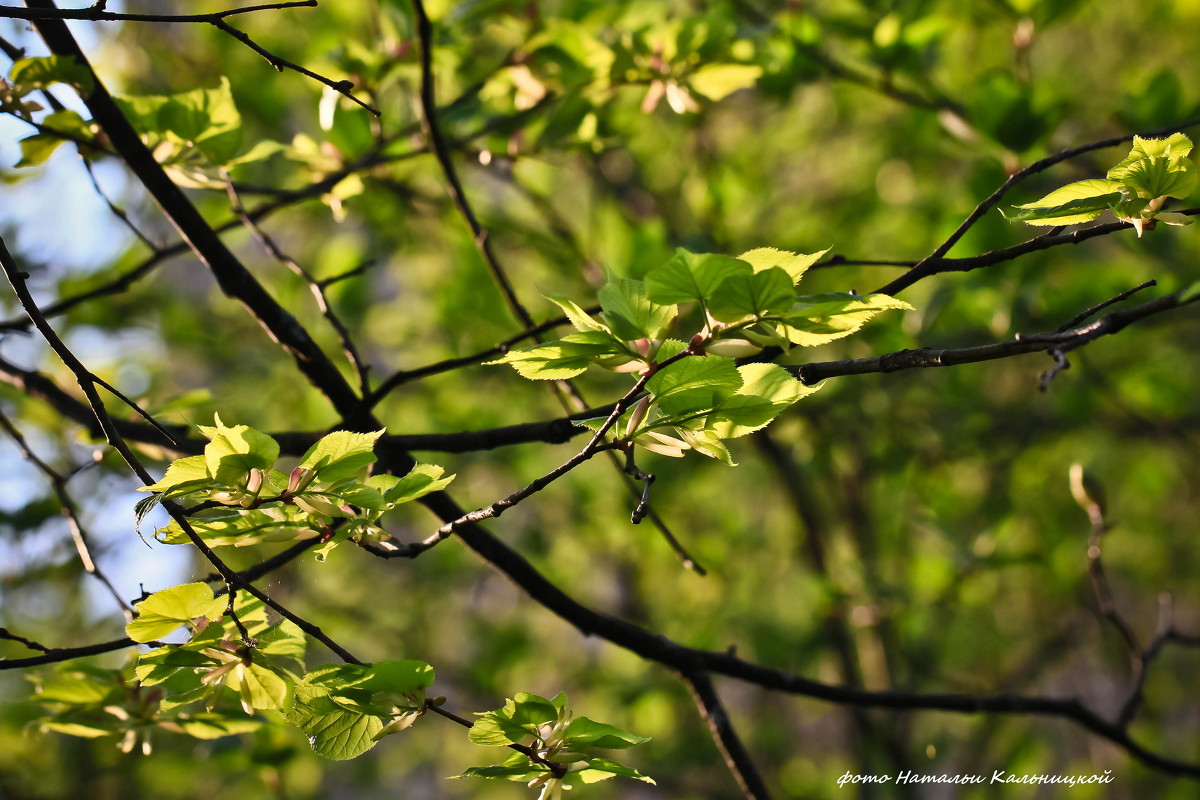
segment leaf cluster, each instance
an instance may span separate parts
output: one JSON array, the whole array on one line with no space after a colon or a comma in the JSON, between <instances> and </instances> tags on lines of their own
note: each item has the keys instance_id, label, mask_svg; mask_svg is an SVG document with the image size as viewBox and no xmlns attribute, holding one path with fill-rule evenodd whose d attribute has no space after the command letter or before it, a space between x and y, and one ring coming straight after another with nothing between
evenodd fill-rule
<instances>
[{"instance_id":1,"label":"leaf cluster","mask_svg":"<svg viewBox=\"0 0 1200 800\"><path fill-rule=\"evenodd\" d=\"M763 428L790 405L819 388L802 385L780 366L768 363L737 364L735 358L755 356L766 347L816 346L853 334L882 310L911 308L907 303L879 293L862 296L846 293L799 295L795 288L810 266L826 253L798 254L771 248L757 248L735 258L714 254L696 254L680 248L669 260L647 273L644 282L612 275L599 293L600 320L566 298L550 297L564 312L577 331L559 340L510 352L492 364L508 364L524 377L540 381L574 378L592 365L648 377L645 397L623 417L622 439L662 455L679 457L689 450L734 464L725 442ZM699 307L703 325L686 341L668 336L682 320L685 304ZM584 423L598 428L604 420L589 420Z\"/></svg>"},{"instance_id":2,"label":"leaf cluster","mask_svg":"<svg viewBox=\"0 0 1200 800\"><path fill-rule=\"evenodd\" d=\"M1021 211L1009 219L1039 226L1056 226L1091 222L1110 209L1118 219L1134 224L1139 237L1159 221L1172 225L1186 225L1192 222L1190 217L1160 211L1167 198L1186 198L1200 183L1200 171L1189 157L1193 145L1189 137L1180 132L1163 139L1135 137L1129 154L1108 171L1105 179L1090 179L1068 184L1032 203L1016 206Z\"/></svg>"},{"instance_id":3,"label":"leaf cluster","mask_svg":"<svg viewBox=\"0 0 1200 800\"><path fill-rule=\"evenodd\" d=\"M518 693L514 698L508 699L502 708L479 714L469 733L470 740L478 745L522 748L500 763L485 767L473 767L456 777L477 777L525 782L530 788L540 788L539 800L549 800L560 797L563 790L582 784L592 784L617 776L628 777L653 784L653 780L633 769L596 755L595 750L625 749L644 743L648 739L584 717L574 717L568 706L567 695L560 693L551 699L528 693Z\"/></svg>"},{"instance_id":4,"label":"leaf cluster","mask_svg":"<svg viewBox=\"0 0 1200 800\"><path fill-rule=\"evenodd\" d=\"M272 437L244 425L225 426L217 416L215 426L199 426L208 441L203 454L175 460L160 481L142 490L156 493L139 504L139 520L162 499L192 504L186 510L191 528L211 546L247 546L262 543L324 538L316 553L319 560L341 541L378 542L389 537L380 525L382 514L447 486L455 476L445 476L442 466L418 463L405 477L384 474L366 475L376 458L372 448L382 431L367 433L336 431L323 437L306 452L299 464L287 474L275 468L280 448ZM178 520L174 519L155 533L157 540L170 544L189 544L190 538Z\"/></svg>"}]
</instances>

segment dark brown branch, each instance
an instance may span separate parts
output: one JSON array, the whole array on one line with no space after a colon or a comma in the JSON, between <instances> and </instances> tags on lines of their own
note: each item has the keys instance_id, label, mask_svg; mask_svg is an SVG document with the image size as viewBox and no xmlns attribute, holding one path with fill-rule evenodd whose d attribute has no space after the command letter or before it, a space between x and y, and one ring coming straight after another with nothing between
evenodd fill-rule
<instances>
[{"instance_id":1,"label":"dark brown branch","mask_svg":"<svg viewBox=\"0 0 1200 800\"><path fill-rule=\"evenodd\" d=\"M873 691L826 684L743 660L730 652L721 653L692 649L630 623L583 606L544 577L526 559L476 523L468 521L456 530L461 541L500 571L538 603L586 635L594 635L655 662L684 673L708 672L736 678L765 688L846 705L914 711L945 711L961 713L1033 714L1067 719L1126 749L1133 757L1163 771L1200 777L1200 764L1183 762L1154 753L1135 743L1125 731L1074 700L1010 695L921 694L895 691ZM464 512L444 493L434 493L419 500L442 519L458 519Z\"/></svg>"},{"instance_id":2,"label":"dark brown branch","mask_svg":"<svg viewBox=\"0 0 1200 800\"><path fill-rule=\"evenodd\" d=\"M714 740L724 759L728 768L749 800L768 800L771 796L766 784L737 733L708 676L703 673L681 674L681 678L690 688L699 710L710 730Z\"/></svg>"},{"instance_id":3,"label":"dark brown branch","mask_svg":"<svg viewBox=\"0 0 1200 800\"><path fill-rule=\"evenodd\" d=\"M130 638L125 638L108 642L73 648L61 648L51 649L42 655L17 659L0 659L0 671L4 670L19 669L42 665L67 661L89 656L101 654L137 645Z\"/></svg>"},{"instance_id":4,"label":"dark brown branch","mask_svg":"<svg viewBox=\"0 0 1200 800\"><path fill-rule=\"evenodd\" d=\"M0 18L27 20L64 20L169 23L209 23L237 15L269 10L278 10L302 7L317 7L317 0L290 0L290 1L243 7L203 14L173 15L108 12L99 5L81 9L35 8L24 8L0 6Z\"/></svg>"}]
</instances>

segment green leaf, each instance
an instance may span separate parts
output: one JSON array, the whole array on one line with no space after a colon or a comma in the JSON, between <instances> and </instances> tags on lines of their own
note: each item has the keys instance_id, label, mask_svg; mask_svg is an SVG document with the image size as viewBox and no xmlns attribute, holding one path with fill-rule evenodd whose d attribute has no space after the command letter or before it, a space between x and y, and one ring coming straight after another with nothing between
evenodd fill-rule
<instances>
[{"instance_id":1,"label":"green leaf","mask_svg":"<svg viewBox=\"0 0 1200 800\"><path fill-rule=\"evenodd\" d=\"M826 343L854 333L879 312L893 309L912 310L911 306L906 302L881 294L872 294L864 296L835 293L798 297L797 302L782 319L779 331L792 343L803 346L813 346Z\"/></svg>"},{"instance_id":2,"label":"green leaf","mask_svg":"<svg viewBox=\"0 0 1200 800\"><path fill-rule=\"evenodd\" d=\"M181 714L169 721L181 728L184 733L196 739L209 740L255 731L262 727L262 721L257 719L248 719L243 716L236 717L217 712L201 712L192 714Z\"/></svg>"},{"instance_id":3,"label":"green leaf","mask_svg":"<svg viewBox=\"0 0 1200 800\"><path fill-rule=\"evenodd\" d=\"M474 723L468 733L468 738L472 743L482 746L504 746L517 743L531 734L529 731L493 713L479 718Z\"/></svg>"},{"instance_id":4,"label":"green leaf","mask_svg":"<svg viewBox=\"0 0 1200 800\"><path fill-rule=\"evenodd\" d=\"M590 364L606 356L625 353L622 343L606 332L595 329L572 334L553 342L507 353L503 358L485 363L492 364L509 364L523 377L538 380L555 380L572 378L584 372Z\"/></svg>"},{"instance_id":5,"label":"green leaf","mask_svg":"<svg viewBox=\"0 0 1200 800\"><path fill-rule=\"evenodd\" d=\"M233 99L229 78L221 76L219 85L214 89L199 88L170 96L160 109L157 122L160 130L172 133L184 142L195 145L212 165L224 165L235 156L241 145L241 119Z\"/></svg>"},{"instance_id":6,"label":"green leaf","mask_svg":"<svg viewBox=\"0 0 1200 800\"><path fill-rule=\"evenodd\" d=\"M577 304L564 297L553 295L547 295L548 299L559 307L574 327L581 332L588 330L610 332L607 326L591 317L586 311Z\"/></svg>"},{"instance_id":7,"label":"green leaf","mask_svg":"<svg viewBox=\"0 0 1200 800\"><path fill-rule=\"evenodd\" d=\"M1134 136L1132 148L1127 156L1107 173L1107 178L1119 181L1124 180L1131 167L1146 158L1183 158L1189 155L1193 147L1191 140L1180 131L1164 139L1143 138L1139 136Z\"/></svg>"},{"instance_id":8,"label":"green leaf","mask_svg":"<svg viewBox=\"0 0 1200 800\"><path fill-rule=\"evenodd\" d=\"M1196 281L1181 291L1178 302L1182 304L1191 301L1200 295L1200 281Z\"/></svg>"},{"instance_id":9,"label":"green leaf","mask_svg":"<svg viewBox=\"0 0 1200 800\"><path fill-rule=\"evenodd\" d=\"M38 133L20 140L22 157L15 167L37 166L45 162L62 143L72 140L80 140L87 141L91 139L91 132L88 125L76 111L65 109L46 116L41 123L43 127L63 134L63 137L47 132Z\"/></svg>"},{"instance_id":10,"label":"green leaf","mask_svg":"<svg viewBox=\"0 0 1200 800\"><path fill-rule=\"evenodd\" d=\"M733 323L749 317L761 317L773 312L785 311L791 306L795 299L793 278L781 267L772 267L762 271L732 276L721 285L720 291L709 306L710 313L718 320Z\"/></svg>"},{"instance_id":11,"label":"green leaf","mask_svg":"<svg viewBox=\"0 0 1200 800\"><path fill-rule=\"evenodd\" d=\"M25 167L37 166L45 162L65 140L61 137L39 133L19 140L22 157L14 166L18 168Z\"/></svg>"},{"instance_id":12,"label":"green leaf","mask_svg":"<svg viewBox=\"0 0 1200 800\"><path fill-rule=\"evenodd\" d=\"M227 680L227 685L242 697L243 707L249 715L254 709L265 710L282 710L288 694L289 682L274 670L253 660L249 665L242 663L235 668Z\"/></svg>"},{"instance_id":13,"label":"green leaf","mask_svg":"<svg viewBox=\"0 0 1200 800\"><path fill-rule=\"evenodd\" d=\"M269 436L245 425L225 426L218 415L213 426L199 426L201 431L210 441L203 452L208 473L216 482L225 486L242 486L251 469L267 470L274 464L279 454L279 445Z\"/></svg>"},{"instance_id":14,"label":"green leaf","mask_svg":"<svg viewBox=\"0 0 1200 800\"><path fill-rule=\"evenodd\" d=\"M408 693L421 691L431 686L435 679L434 669L428 664L418 660L388 661L384 660L369 666L362 681L358 684L361 688L376 692Z\"/></svg>"},{"instance_id":15,"label":"green leaf","mask_svg":"<svg viewBox=\"0 0 1200 800\"><path fill-rule=\"evenodd\" d=\"M224 598L215 598L210 587L203 583L192 583L169 588L155 593L134 606L138 616L126 626L126 634L136 642L150 642L172 633L184 624L199 618L217 619L221 616L227 604Z\"/></svg>"},{"instance_id":16,"label":"green leaf","mask_svg":"<svg viewBox=\"0 0 1200 800\"><path fill-rule=\"evenodd\" d=\"M10 81L18 87L23 94L35 90L45 89L57 82L70 84L85 93L90 92L94 85L91 71L82 63L73 56L53 55L51 56L22 58L14 63L10 73Z\"/></svg>"},{"instance_id":17,"label":"green leaf","mask_svg":"<svg viewBox=\"0 0 1200 800\"><path fill-rule=\"evenodd\" d=\"M561 706L543 697L527 693L517 693L513 699L508 699L503 708L480 714L468 734L470 740L477 744L489 746L503 746L517 743L536 732L539 726L554 721L558 718ZM566 695L560 695L564 702Z\"/></svg>"},{"instance_id":18,"label":"green leaf","mask_svg":"<svg viewBox=\"0 0 1200 800\"><path fill-rule=\"evenodd\" d=\"M308 738L312 750L323 757L333 760L346 760L354 758L372 748L377 741L376 736L386 725L379 717L367 715L333 705L315 710L313 706L297 703L284 714L289 722L297 726Z\"/></svg>"},{"instance_id":19,"label":"green leaf","mask_svg":"<svg viewBox=\"0 0 1200 800\"><path fill-rule=\"evenodd\" d=\"M723 255L707 254L693 254L679 247L671 259L646 275L644 284L647 296L652 302L660 304L674 304L692 301L709 302L726 279L734 275L752 273L751 267L744 262Z\"/></svg>"},{"instance_id":20,"label":"green leaf","mask_svg":"<svg viewBox=\"0 0 1200 800\"><path fill-rule=\"evenodd\" d=\"M1123 184L1114 180L1092 179L1077 182L1061 187L1035 202L1016 206L1022 212L1009 219L1033 225L1063 225L1076 224L1093 220L1122 199Z\"/></svg>"},{"instance_id":21,"label":"green leaf","mask_svg":"<svg viewBox=\"0 0 1200 800\"><path fill-rule=\"evenodd\" d=\"M376 695L386 698L394 694L421 692L431 684L434 677L432 668L420 661L386 661L371 665L327 665L310 671L296 686L293 706L285 712L286 718L307 734L313 750L325 757L337 760L353 758L371 748L391 721L391 699L377 700Z\"/></svg>"},{"instance_id":22,"label":"green leaf","mask_svg":"<svg viewBox=\"0 0 1200 800\"><path fill-rule=\"evenodd\" d=\"M752 87L762 74L762 67L757 65L729 64L709 64L699 68L688 77L688 82L691 88L713 101L718 101L741 89Z\"/></svg>"},{"instance_id":23,"label":"green leaf","mask_svg":"<svg viewBox=\"0 0 1200 800\"><path fill-rule=\"evenodd\" d=\"M657 371L647 383L646 388L656 399L663 412L670 415L679 415L712 408L718 405L741 384L741 378L733 360L716 356L694 356L683 358Z\"/></svg>"},{"instance_id":24,"label":"green leaf","mask_svg":"<svg viewBox=\"0 0 1200 800\"><path fill-rule=\"evenodd\" d=\"M1200 182L1200 172L1192 161L1185 157L1148 157L1133 164L1126 170L1122 179L1125 186L1142 198L1151 199L1164 196L1183 198L1191 194Z\"/></svg>"},{"instance_id":25,"label":"green leaf","mask_svg":"<svg viewBox=\"0 0 1200 800\"><path fill-rule=\"evenodd\" d=\"M106 718L102 717L90 723L50 720L46 720L41 723L43 729L82 738L98 738L115 734L123 729L123 723L115 717L110 716Z\"/></svg>"},{"instance_id":26,"label":"green leaf","mask_svg":"<svg viewBox=\"0 0 1200 800\"><path fill-rule=\"evenodd\" d=\"M387 502L397 504L409 502L436 491L441 491L454 480L455 475L443 476L444 468L438 465L418 463L404 477L397 479L393 476L374 476L368 480L368 485L372 485L376 477L385 477L393 479L390 486L382 491Z\"/></svg>"},{"instance_id":27,"label":"green leaf","mask_svg":"<svg viewBox=\"0 0 1200 800\"><path fill-rule=\"evenodd\" d=\"M119 690L119 673L109 670L100 670L96 668L65 667L47 675L41 675L30 678L35 682L37 702L46 703L63 703L73 705L92 705L104 702Z\"/></svg>"},{"instance_id":28,"label":"green leaf","mask_svg":"<svg viewBox=\"0 0 1200 800\"><path fill-rule=\"evenodd\" d=\"M513 752L499 764L483 767L471 767L454 778L470 777L493 778L500 778L516 781L526 782L543 774L547 771L545 767L534 763L522 753Z\"/></svg>"},{"instance_id":29,"label":"green leaf","mask_svg":"<svg viewBox=\"0 0 1200 800\"><path fill-rule=\"evenodd\" d=\"M351 759L370 749L376 742L375 736L385 727L385 722L377 716L365 714L343 702L339 703L334 698L343 695L364 677L365 667L358 665L327 665L310 671L295 687L293 706L284 712L286 718L308 736L310 745L315 752L324 757L336 760Z\"/></svg>"},{"instance_id":30,"label":"green leaf","mask_svg":"<svg viewBox=\"0 0 1200 800\"><path fill-rule=\"evenodd\" d=\"M376 441L385 431L380 430L370 433L359 433L347 431L336 431L325 436L311 447L305 454L299 466L313 470L320 481L333 482L352 477L360 470L375 462L374 446Z\"/></svg>"},{"instance_id":31,"label":"green leaf","mask_svg":"<svg viewBox=\"0 0 1200 800\"><path fill-rule=\"evenodd\" d=\"M643 338L650 339L661 339L677 314L677 309L672 305L661 305L650 300L642 282L610 275L607 284L598 292L598 298L606 320L614 335L620 340L631 341Z\"/></svg>"},{"instance_id":32,"label":"green leaf","mask_svg":"<svg viewBox=\"0 0 1200 800\"><path fill-rule=\"evenodd\" d=\"M816 392L821 385L806 386L780 366L766 363L741 365L738 370L743 380L742 386L715 411L712 417L712 429L723 438L736 438L763 428L800 398Z\"/></svg>"},{"instance_id":33,"label":"green leaf","mask_svg":"<svg viewBox=\"0 0 1200 800\"><path fill-rule=\"evenodd\" d=\"M793 284L798 283L809 268L816 263L828 252L830 248L811 254L797 254L773 248L765 247L751 250L739 255L738 259L749 263L755 272L760 272L776 267L783 269L792 279Z\"/></svg>"},{"instance_id":34,"label":"green leaf","mask_svg":"<svg viewBox=\"0 0 1200 800\"><path fill-rule=\"evenodd\" d=\"M256 652L268 656L291 659L302 662L306 652L306 636L296 623L285 619L261 633L254 635L257 642Z\"/></svg>"},{"instance_id":35,"label":"green leaf","mask_svg":"<svg viewBox=\"0 0 1200 800\"><path fill-rule=\"evenodd\" d=\"M581 781L586 784L596 783L614 776L620 776L632 778L650 784L655 784L655 781L634 769L606 759L598 758L589 758L588 767L578 773Z\"/></svg>"},{"instance_id":36,"label":"green leaf","mask_svg":"<svg viewBox=\"0 0 1200 800\"><path fill-rule=\"evenodd\" d=\"M213 659L193 649L172 645L168 645L150 651L139 656L134 672L135 678L145 686L154 686L169 680L182 670L186 670L198 687L200 678L192 670L212 665Z\"/></svg>"},{"instance_id":37,"label":"green leaf","mask_svg":"<svg viewBox=\"0 0 1200 800\"><path fill-rule=\"evenodd\" d=\"M227 509L213 509L191 518L190 522L195 532L210 546L246 546L263 542L278 542L315 537L317 533L307 515L301 510L292 506L277 506L258 510ZM191 541L173 519L169 524L155 532L156 539L165 544L186 544Z\"/></svg>"},{"instance_id":38,"label":"green leaf","mask_svg":"<svg viewBox=\"0 0 1200 800\"><path fill-rule=\"evenodd\" d=\"M197 489L204 485L209 485L213 482L210 477L207 458L203 455L198 455L177 459L170 464L162 479L150 486L138 487L138 491L161 492L168 498L180 495ZM188 491L179 491L186 487Z\"/></svg>"},{"instance_id":39,"label":"green leaf","mask_svg":"<svg viewBox=\"0 0 1200 800\"><path fill-rule=\"evenodd\" d=\"M623 749L638 745L651 739L635 735L605 723L596 722L586 717L574 718L567 727L564 736L564 741L574 749L594 747L605 749Z\"/></svg>"}]
</instances>

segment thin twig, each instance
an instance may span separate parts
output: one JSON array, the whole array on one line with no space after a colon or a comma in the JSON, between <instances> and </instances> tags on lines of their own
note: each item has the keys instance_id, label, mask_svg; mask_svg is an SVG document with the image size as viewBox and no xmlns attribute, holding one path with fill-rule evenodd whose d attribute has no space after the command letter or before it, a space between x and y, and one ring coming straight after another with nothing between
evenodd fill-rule
<instances>
[{"instance_id":1,"label":"thin twig","mask_svg":"<svg viewBox=\"0 0 1200 800\"><path fill-rule=\"evenodd\" d=\"M331 306L322 284L307 270L282 250L273 239L247 213L232 183L226 174L225 182L232 210L259 243L278 261L306 282L319 310L337 334L342 350L358 379L361 393L365 396L370 393L368 366L362 358L348 329Z\"/></svg>"},{"instance_id":2,"label":"thin twig","mask_svg":"<svg viewBox=\"0 0 1200 800\"><path fill-rule=\"evenodd\" d=\"M1063 333L1078 326L1103 309L1120 302L1145 289L1157 285L1157 280L1149 280L1085 310L1076 315L1056 329L1056 333Z\"/></svg>"},{"instance_id":3,"label":"thin twig","mask_svg":"<svg viewBox=\"0 0 1200 800\"><path fill-rule=\"evenodd\" d=\"M153 253L157 253L162 249L161 245L154 242L135 225L129 217L126 211L115 204L100 185L90 160L81 154L80 160L96 193L108 207L111 213L119 219L123 225L131 231L135 237L148 247Z\"/></svg>"},{"instance_id":4,"label":"thin twig","mask_svg":"<svg viewBox=\"0 0 1200 800\"><path fill-rule=\"evenodd\" d=\"M710 729L713 739L721 753L729 770L737 781L748 800L768 800L771 796L765 782L733 726L728 714L707 673L697 672L693 673L681 673L680 677L690 688L701 715Z\"/></svg>"},{"instance_id":5,"label":"thin twig","mask_svg":"<svg viewBox=\"0 0 1200 800\"><path fill-rule=\"evenodd\" d=\"M1008 341L966 348L903 350L876 357L830 362L818 362L785 368L808 386L830 377L872 373L885 373L914 368L945 367L1005 358L1025 353L1058 350L1065 353L1083 346L1103 336L1116 333L1132 323L1166 311L1197 302L1198 296L1181 302L1183 292L1176 292L1125 310L1111 313L1091 323L1071 330L1018 337Z\"/></svg>"},{"instance_id":6,"label":"thin twig","mask_svg":"<svg viewBox=\"0 0 1200 800\"><path fill-rule=\"evenodd\" d=\"M77 508L67 488L68 479L43 460L33 451L22 433L2 411L0 411L0 425L13 440L25 459L34 465L49 482L59 502L61 511L67 522L77 554L85 571L99 581L127 615L133 610L120 594L107 576L97 565L91 553L88 534L80 519Z\"/></svg>"},{"instance_id":7,"label":"thin twig","mask_svg":"<svg viewBox=\"0 0 1200 800\"><path fill-rule=\"evenodd\" d=\"M3 627L0 627L0 639L12 641L19 643L29 649L44 653L49 653L53 651L50 648L38 642L14 633Z\"/></svg>"},{"instance_id":8,"label":"thin twig","mask_svg":"<svg viewBox=\"0 0 1200 800\"><path fill-rule=\"evenodd\" d=\"M1013 186L1029 177L1065 160L1096 150L1115 146L1131 141L1135 135L1150 137L1174 132L1200 124L1200 119L1137 134L1130 134L1114 137L1067 149L1039 160L1014 173L996 190L978 205L948 238L929 255L912 267L909 271L877 290L882 294L894 295L924 278L948 270L943 268L946 263L943 258L971 227L999 202ZM1120 224L1129 227L1125 222Z\"/></svg>"},{"instance_id":9,"label":"thin twig","mask_svg":"<svg viewBox=\"0 0 1200 800\"><path fill-rule=\"evenodd\" d=\"M422 0L412 0L417 22L417 32L421 47L421 84L420 99L423 125L430 146L444 174L452 201L460 214L470 227L475 243L512 313L526 329L536 327L533 318L517 297L512 285L492 248L487 230L482 227L467 198L452 160L451 151L438 122L432 61L433 41L433 29Z\"/></svg>"},{"instance_id":10,"label":"thin twig","mask_svg":"<svg viewBox=\"0 0 1200 800\"><path fill-rule=\"evenodd\" d=\"M286 68L317 81L332 89L360 106L377 118L381 116L381 112L373 106L353 95L354 83L349 80L335 81L269 51L258 44L246 33L234 27L221 18L206 20L211 24L241 42L264 58L272 67L281 72Z\"/></svg>"},{"instance_id":11,"label":"thin twig","mask_svg":"<svg viewBox=\"0 0 1200 800\"><path fill-rule=\"evenodd\" d=\"M104 22L196 23L210 23L233 16L261 11L318 6L317 0L292 0L290 1L250 6L203 14L175 15L109 12L98 4L87 8L77 9L0 7L0 18L27 20L74 20Z\"/></svg>"},{"instance_id":12,"label":"thin twig","mask_svg":"<svg viewBox=\"0 0 1200 800\"><path fill-rule=\"evenodd\" d=\"M563 315L530 327L494 346L466 356L447 359L414 369L397 371L384 380L366 400L367 406L373 408L389 393L402 384L429 376L480 363L486 359L502 355L521 342L538 336L557 327L567 324L569 320ZM593 314L599 311L598 307L586 309L586 313Z\"/></svg>"}]
</instances>

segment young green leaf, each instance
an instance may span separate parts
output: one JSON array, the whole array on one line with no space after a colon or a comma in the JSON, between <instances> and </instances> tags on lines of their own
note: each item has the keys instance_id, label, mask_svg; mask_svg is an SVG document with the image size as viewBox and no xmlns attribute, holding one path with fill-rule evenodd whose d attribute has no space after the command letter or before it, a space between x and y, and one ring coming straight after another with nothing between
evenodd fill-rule
<instances>
[{"instance_id":1,"label":"young green leaf","mask_svg":"<svg viewBox=\"0 0 1200 800\"><path fill-rule=\"evenodd\" d=\"M753 86L762 73L762 67L758 65L742 64L708 64L701 67L687 77L691 88L714 102L719 101L735 91Z\"/></svg>"},{"instance_id":2,"label":"young green leaf","mask_svg":"<svg viewBox=\"0 0 1200 800\"><path fill-rule=\"evenodd\" d=\"M799 282L807 270L821 259L828 252L830 248L811 254L797 254L769 247L753 249L742 254L737 259L748 262L756 273L776 267L783 269L791 277L793 285Z\"/></svg>"},{"instance_id":3,"label":"young green leaf","mask_svg":"<svg viewBox=\"0 0 1200 800\"><path fill-rule=\"evenodd\" d=\"M126 634L136 642L150 642L169 634L183 625L199 618L214 619L223 615L227 602L221 598L215 598L210 587L203 583L193 583L172 587L155 593L135 605L136 618L126 626Z\"/></svg>"},{"instance_id":4,"label":"young green leaf","mask_svg":"<svg viewBox=\"0 0 1200 800\"><path fill-rule=\"evenodd\" d=\"M609 333L598 330L588 330L568 335L560 340L520 350L511 351L501 358L487 363L492 364L508 364L525 378L540 380L556 380L573 378L585 371L589 365L606 356L626 354L624 346Z\"/></svg>"},{"instance_id":5,"label":"young green leaf","mask_svg":"<svg viewBox=\"0 0 1200 800\"><path fill-rule=\"evenodd\" d=\"M589 758L587 762L587 766L578 772L578 776L583 784L593 784L617 776L627 777L654 785L655 781L634 769L604 758Z\"/></svg>"},{"instance_id":6,"label":"young green leaf","mask_svg":"<svg viewBox=\"0 0 1200 800\"><path fill-rule=\"evenodd\" d=\"M206 456L201 455L178 459L172 462L161 480L150 486L138 487L138 491L159 492L165 493L168 498L181 495L194 490L202 485L208 485L212 483L208 469Z\"/></svg>"},{"instance_id":7,"label":"young green leaf","mask_svg":"<svg viewBox=\"0 0 1200 800\"><path fill-rule=\"evenodd\" d=\"M1106 177L1118 181L1124 180L1130 168L1137 163L1148 158L1183 158L1189 155L1193 147L1191 139L1180 131L1168 137L1161 139L1134 137L1132 147L1128 155L1120 162L1108 171Z\"/></svg>"},{"instance_id":8,"label":"young green leaf","mask_svg":"<svg viewBox=\"0 0 1200 800\"><path fill-rule=\"evenodd\" d=\"M1200 171L1188 157L1149 157L1138 161L1128 167L1122 179L1124 185L1142 198L1151 199L1163 196L1183 198L1191 194L1200 182Z\"/></svg>"},{"instance_id":9,"label":"young green leaf","mask_svg":"<svg viewBox=\"0 0 1200 800\"><path fill-rule=\"evenodd\" d=\"M781 367L773 364L757 363L744 365L738 368L743 381L742 386L715 411L710 422L713 430L722 438L736 438L761 429L800 398L813 393L821 386L806 386Z\"/></svg>"},{"instance_id":10,"label":"young green leaf","mask_svg":"<svg viewBox=\"0 0 1200 800\"><path fill-rule=\"evenodd\" d=\"M739 322L745 319L765 316L773 312L781 312L787 310L795 300L794 283L790 274L780 267L772 267L761 271L733 275L721 285L720 290L710 303L709 310L714 318L729 323Z\"/></svg>"},{"instance_id":11,"label":"young green leaf","mask_svg":"<svg viewBox=\"0 0 1200 800\"><path fill-rule=\"evenodd\" d=\"M836 293L798 297L795 305L782 317L780 331L791 343L803 346L814 346L841 338L857 331L879 312L886 310L911 310L912 306L905 302L882 294L872 294L864 296Z\"/></svg>"},{"instance_id":12,"label":"young green leaf","mask_svg":"<svg viewBox=\"0 0 1200 800\"><path fill-rule=\"evenodd\" d=\"M584 309L574 302L564 297L551 295L546 298L558 306L576 329L581 332L590 330L597 331L610 332L607 326L591 317Z\"/></svg>"},{"instance_id":13,"label":"young green leaf","mask_svg":"<svg viewBox=\"0 0 1200 800\"><path fill-rule=\"evenodd\" d=\"M455 475L443 476L444 468L438 465L418 463L402 479L391 476L372 476L366 484L382 491L384 498L390 503L397 504L409 502L431 493L442 490L454 480ZM391 480L375 483L377 478Z\"/></svg>"},{"instance_id":14,"label":"young green leaf","mask_svg":"<svg viewBox=\"0 0 1200 800\"><path fill-rule=\"evenodd\" d=\"M10 80L23 93L44 89L58 82L70 84L86 94L92 90L94 84L91 71L73 56L53 55L47 56L21 58L14 63L10 72Z\"/></svg>"},{"instance_id":15,"label":"young green leaf","mask_svg":"<svg viewBox=\"0 0 1200 800\"><path fill-rule=\"evenodd\" d=\"M646 388L656 399L661 410L668 415L680 415L715 407L741 385L741 378L733 360L716 356L694 356L680 359L657 371L646 384Z\"/></svg>"},{"instance_id":16,"label":"young green leaf","mask_svg":"<svg viewBox=\"0 0 1200 800\"><path fill-rule=\"evenodd\" d=\"M595 722L586 717L575 717L566 728L566 732L563 736L563 741L573 750L581 750L588 747L599 747L603 750L623 750L627 747L633 747L649 740L648 736L640 736L602 722Z\"/></svg>"},{"instance_id":17,"label":"young green leaf","mask_svg":"<svg viewBox=\"0 0 1200 800\"><path fill-rule=\"evenodd\" d=\"M419 704L423 704L423 692L433 681L433 669L428 665L415 660L362 665L328 665L314 669L296 684L293 705L285 711L285 717L307 734L313 750L324 757L339 760L354 758L374 746L395 717L408 715L420 710L396 695L418 693Z\"/></svg>"},{"instance_id":18,"label":"young green leaf","mask_svg":"<svg viewBox=\"0 0 1200 800\"><path fill-rule=\"evenodd\" d=\"M1124 185L1117 180L1090 179L1069 184L1054 191L1034 203L1015 206L1022 211L1009 219L1033 225L1066 225L1086 222L1096 219L1106 210L1122 200Z\"/></svg>"},{"instance_id":19,"label":"young green leaf","mask_svg":"<svg viewBox=\"0 0 1200 800\"><path fill-rule=\"evenodd\" d=\"M225 426L217 416L214 426L200 426L200 430L211 442L205 447L204 456L209 474L216 482L225 486L241 486L252 469L266 470L273 466L279 454L279 445L269 436L245 425Z\"/></svg>"},{"instance_id":20,"label":"young green leaf","mask_svg":"<svg viewBox=\"0 0 1200 800\"><path fill-rule=\"evenodd\" d=\"M614 335L622 341L631 341L639 339L662 339L678 312L674 305L661 305L650 300L641 281L623 278L613 275L598 293L598 298L606 320Z\"/></svg>"},{"instance_id":21,"label":"young green leaf","mask_svg":"<svg viewBox=\"0 0 1200 800\"><path fill-rule=\"evenodd\" d=\"M361 433L346 431L336 431L325 436L308 450L301 461L300 467L313 470L316 474L316 479L323 482L334 482L351 477L360 470L375 462L374 446L376 441L385 431L380 430L370 433Z\"/></svg>"},{"instance_id":22,"label":"young green leaf","mask_svg":"<svg viewBox=\"0 0 1200 800\"><path fill-rule=\"evenodd\" d=\"M734 275L752 273L750 266L744 262L723 255L707 254L694 254L679 247L671 259L664 264L650 271L645 278L646 295L652 302L665 305L693 301L708 303L726 279Z\"/></svg>"}]
</instances>

